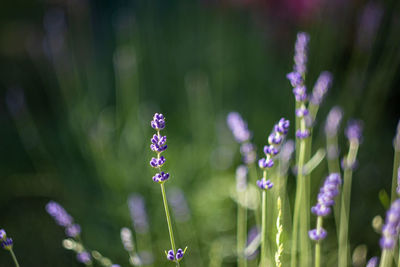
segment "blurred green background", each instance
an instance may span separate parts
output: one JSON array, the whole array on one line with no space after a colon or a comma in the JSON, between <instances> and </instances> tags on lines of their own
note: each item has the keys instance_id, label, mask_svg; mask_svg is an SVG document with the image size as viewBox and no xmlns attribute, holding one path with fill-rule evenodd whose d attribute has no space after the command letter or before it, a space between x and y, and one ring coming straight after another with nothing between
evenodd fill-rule
<instances>
[{"instance_id":1,"label":"blurred green background","mask_svg":"<svg viewBox=\"0 0 400 267\"><path fill-rule=\"evenodd\" d=\"M132 192L144 195L150 223L151 248L140 234L136 238L140 249L152 249L156 266L172 266L165 260L164 251L170 247L159 186L151 180L153 173L148 163L152 155L149 147L152 130L149 123L154 112L162 112L167 119L168 148L166 169L172 176L165 188L179 187L185 192L191 211L191 220L175 223L179 247L190 246L185 266L209 266L211 259L221 257L223 266L235 266L234 239L236 228L236 207L229 194L234 184L234 170L240 162L238 148L226 126L225 119L228 111L239 111L248 122L260 152L273 123L281 117L294 118L294 98L285 75L292 70L293 49L297 31L306 31L311 35L307 83L309 91L321 70L330 70L334 76L334 81L318 117L314 150L324 146L323 122L331 106L340 105L344 110L346 119L353 117L365 120L364 141L360 149L359 168L354 174L350 231L352 248L360 244L368 244L370 256L378 253L378 235L372 230L371 221L376 214L384 215L384 207L379 203L378 192L382 189L389 190L393 155L392 141L400 114L399 104L400 94L400 4L397 0L381 1L266 0L128 1L49 0L45 1L16 0L2 3L0 10L0 141L0 224L14 240L16 253L22 266L78 266L74 253L63 249L61 242L64 237L63 229L55 224L43 208L50 199L61 203L82 227L84 243L123 266L128 266L128 257L119 240L119 228L132 225L126 200ZM0 266L12 266L11 258L2 250L0 257ZM325 161L315 173L322 178L327 172ZM341 133L341 150L346 151L346 143ZM289 186L295 185L294 176L289 176Z\"/></svg>"}]
</instances>

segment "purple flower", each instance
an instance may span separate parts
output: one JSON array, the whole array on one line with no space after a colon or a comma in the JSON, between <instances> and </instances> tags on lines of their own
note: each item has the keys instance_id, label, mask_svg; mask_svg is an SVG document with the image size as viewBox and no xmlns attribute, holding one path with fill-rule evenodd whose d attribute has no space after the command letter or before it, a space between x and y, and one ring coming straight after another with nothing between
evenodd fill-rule
<instances>
[{"instance_id":1,"label":"purple flower","mask_svg":"<svg viewBox=\"0 0 400 267\"><path fill-rule=\"evenodd\" d=\"M366 266L367 267L377 267L378 265L378 261L379 261L378 257L372 257L368 262Z\"/></svg>"},{"instance_id":2,"label":"purple flower","mask_svg":"<svg viewBox=\"0 0 400 267\"><path fill-rule=\"evenodd\" d=\"M312 93L310 98L310 102L315 105L320 105L331 84L332 80L332 74L329 72L325 71L320 74L320 75L315 85Z\"/></svg>"},{"instance_id":3,"label":"purple flower","mask_svg":"<svg viewBox=\"0 0 400 267\"><path fill-rule=\"evenodd\" d=\"M167 149L166 140L166 136L159 136L156 134L154 134L151 140L151 144L152 143L150 146L151 150L155 152L160 153L166 150Z\"/></svg>"},{"instance_id":4,"label":"purple flower","mask_svg":"<svg viewBox=\"0 0 400 267\"><path fill-rule=\"evenodd\" d=\"M159 113L155 113L151 122L151 127L156 130L158 131L164 129L165 127L165 119L163 115L164 114Z\"/></svg>"},{"instance_id":5,"label":"purple flower","mask_svg":"<svg viewBox=\"0 0 400 267\"><path fill-rule=\"evenodd\" d=\"M259 240L260 236L260 231L258 227L257 226L253 226L248 232L247 238L246 247L250 247L248 246L254 241L258 242L254 239L258 238ZM256 248L253 253L253 250L251 254L251 252L246 255L247 259L254 259L257 255L259 251Z\"/></svg>"},{"instance_id":6,"label":"purple flower","mask_svg":"<svg viewBox=\"0 0 400 267\"><path fill-rule=\"evenodd\" d=\"M13 242L12 238L4 238L6 239L1 242L1 247L6 250L11 250L13 246Z\"/></svg>"},{"instance_id":7,"label":"purple flower","mask_svg":"<svg viewBox=\"0 0 400 267\"><path fill-rule=\"evenodd\" d=\"M308 109L304 107L300 107L302 108L296 109L295 113L297 117L301 118L307 116L309 113Z\"/></svg>"},{"instance_id":8,"label":"purple flower","mask_svg":"<svg viewBox=\"0 0 400 267\"><path fill-rule=\"evenodd\" d=\"M150 165L155 168L160 168L164 164L166 160L164 156L159 157L161 158L155 158L153 157L150 162Z\"/></svg>"},{"instance_id":9,"label":"purple flower","mask_svg":"<svg viewBox=\"0 0 400 267\"><path fill-rule=\"evenodd\" d=\"M296 137L300 139L304 139L310 136L310 133L308 129L303 130L303 131L299 129L299 130L296 131Z\"/></svg>"},{"instance_id":10,"label":"purple flower","mask_svg":"<svg viewBox=\"0 0 400 267\"><path fill-rule=\"evenodd\" d=\"M328 137L332 137L337 135L338 129L343 116L343 112L341 108L336 106L330 110L325 123L325 133Z\"/></svg>"},{"instance_id":11,"label":"purple flower","mask_svg":"<svg viewBox=\"0 0 400 267\"><path fill-rule=\"evenodd\" d=\"M190 212L188 204L184 194L182 190L178 188L173 188L168 191L167 196L170 203L175 220L179 222L185 222L189 220L191 215L190 216Z\"/></svg>"},{"instance_id":12,"label":"purple flower","mask_svg":"<svg viewBox=\"0 0 400 267\"><path fill-rule=\"evenodd\" d=\"M175 260L175 256L173 250L169 250L167 254L167 259L171 261L174 261Z\"/></svg>"},{"instance_id":13,"label":"purple flower","mask_svg":"<svg viewBox=\"0 0 400 267\"><path fill-rule=\"evenodd\" d=\"M171 261L178 261L176 262L180 261L183 257L185 253L185 251L180 248L179 248L176 253L176 254L175 256L173 250L169 250L167 254L166 252L167 259Z\"/></svg>"},{"instance_id":14,"label":"purple flower","mask_svg":"<svg viewBox=\"0 0 400 267\"><path fill-rule=\"evenodd\" d=\"M66 235L70 237L77 237L81 232L81 228L79 224L73 224L68 226L67 226L65 230Z\"/></svg>"},{"instance_id":15,"label":"purple flower","mask_svg":"<svg viewBox=\"0 0 400 267\"><path fill-rule=\"evenodd\" d=\"M400 150L400 119L397 126L396 135L393 141L393 145L395 150L398 151Z\"/></svg>"},{"instance_id":16,"label":"purple flower","mask_svg":"<svg viewBox=\"0 0 400 267\"><path fill-rule=\"evenodd\" d=\"M179 260L183 258L184 254L182 249L180 247L177 251L176 255L176 259Z\"/></svg>"},{"instance_id":17,"label":"purple flower","mask_svg":"<svg viewBox=\"0 0 400 267\"><path fill-rule=\"evenodd\" d=\"M242 118L239 113L235 112L230 112L227 117L227 123L234 136L234 137L238 143L243 143L247 141L251 138L251 133L248 129L247 123Z\"/></svg>"},{"instance_id":18,"label":"purple flower","mask_svg":"<svg viewBox=\"0 0 400 267\"><path fill-rule=\"evenodd\" d=\"M294 87L298 87L302 85L303 85L303 79L301 75L297 72L290 72L292 73L288 73L286 77L290 82L293 88Z\"/></svg>"},{"instance_id":19,"label":"purple flower","mask_svg":"<svg viewBox=\"0 0 400 267\"><path fill-rule=\"evenodd\" d=\"M51 215L58 225L65 227L66 227L72 224L73 220L72 218L61 205L54 201L50 201L46 206L46 211Z\"/></svg>"},{"instance_id":20,"label":"purple flower","mask_svg":"<svg viewBox=\"0 0 400 267\"><path fill-rule=\"evenodd\" d=\"M319 230L315 229L313 229L308 232L310 239L317 241L325 239L327 235L327 231L321 227Z\"/></svg>"},{"instance_id":21,"label":"purple flower","mask_svg":"<svg viewBox=\"0 0 400 267\"><path fill-rule=\"evenodd\" d=\"M307 98L306 87L302 85L301 86L297 86L293 88L293 93L297 102L304 102Z\"/></svg>"},{"instance_id":22,"label":"purple flower","mask_svg":"<svg viewBox=\"0 0 400 267\"><path fill-rule=\"evenodd\" d=\"M154 175L152 179L153 179L154 182L160 183L164 182L169 179L169 173L166 173L162 171L161 172Z\"/></svg>"},{"instance_id":23,"label":"purple flower","mask_svg":"<svg viewBox=\"0 0 400 267\"><path fill-rule=\"evenodd\" d=\"M295 44L295 48L294 63L295 61L294 67L294 71L298 73L302 76L304 77L306 70L308 46L309 40L310 38L308 34L303 32L299 32L297 35L297 39Z\"/></svg>"},{"instance_id":24,"label":"purple flower","mask_svg":"<svg viewBox=\"0 0 400 267\"><path fill-rule=\"evenodd\" d=\"M284 119L286 118L281 118L278 123L274 126L274 130L282 135L287 135L289 128L290 124L289 120Z\"/></svg>"},{"instance_id":25,"label":"purple flower","mask_svg":"<svg viewBox=\"0 0 400 267\"><path fill-rule=\"evenodd\" d=\"M279 149L275 147L272 145L268 145L264 146L264 153L267 155L274 156L278 154L279 153Z\"/></svg>"},{"instance_id":26,"label":"purple flower","mask_svg":"<svg viewBox=\"0 0 400 267\"><path fill-rule=\"evenodd\" d=\"M272 168L274 165L274 161L271 159L261 158L258 162L260 168L263 169Z\"/></svg>"},{"instance_id":27,"label":"purple flower","mask_svg":"<svg viewBox=\"0 0 400 267\"><path fill-rule=\"evenodd\" d=\"M362 131L363 125L362 121L358 120L350 120L345 131L345 134L347 138L348 138L350 142L354 141L355 142L360 142L362 137Z\"/></svg>"},{"instance_id":28,"label":"purple flower","mask_svg":"<svg viewBox=\"0 0 400 267\"><path fill-rule=\"evenodd\" d=\"M389 209L386 214L385 223L383 227L382 228L382 237L380 240L380 245L382 249L386 249L388 250L393 249L396 243L397 243L397 239L399 235L400 225L400 199L396 199L391 205Z\"/></svg>"},{"instance_id":29,"label":"purple flower","mask_svg":"<svg viewBox=\"0 0 400 267\"><path fill-rule=\"evenodd\" d=\"M91 257L89 253L85 251L78 253L77 256L76 255L78 261L85 264L89 264L91 261Z\"/></svg>"},{"instance_id":30,"label":"purple flower","mask_svg":"<svg viewBox=\"0 0 400 267\"><path fill-rule=\"evenodd\" d=\"M4 229L0 229L0 241L3 240L5 240L6 236L6 233Z\"/></svg>"},{"instance_id":31,"label":"purple flower","mask_svg":"<svg viewBox=\"0 0 400 267\"><path fill-rule=\"evenodd\" d=\"M128 199L128 205L131 217L135 231L140 234L144 234L148 232L149 228L148 219L146 211L145 202L144 198L141 195L137 194L132 194Z\"/></svg>"},{"instance_id":32,"label":"purple flower","mask_svg":"<svg viewBox=\"0 0 400 267\"><path fill-rule=\"evenodd\" d=\"M257 185L260 189L265 190L271 189L273 187L273 183L268 179L268 180L265 178L260 179L262 180L257 180Z\"/></svg>"},{"instance_id":33,"label":"purple flower","mask_svg":"<svg viewBox=\"0 0 400 267\"><path fill-rule=\"evenodd\" d=\"M112 264L111 267L122 267L118 264Z\"/></svg>"},{"instance_id":34,"label":"purple flower","mask_svg":"<svg viewBox=\"0 0 400 267\"><path fill-rule=\"evenodd\" d=\"M331 173L326 179L323 186L320 189L320 191L318 195L318 200L316 205L311 208L311 212L314 214L318 216L326 216L331 212L331 208L330 207L334 205L334 199L339 192L339 187L341 183L341 179L339 174L337 173Z\"/></svg>"},{"instance_id":35,"label":"purple flower","mask_svg":"<svg viewBox=\"0 0 400 267\"><path fill-rule=\"evenodd\" d=\"M248 165L254 163L256 159L256 156L255 147L252 143L246 142L241 145L240 150L242 157L243 162Z\"/></svg>"}]
</instances>

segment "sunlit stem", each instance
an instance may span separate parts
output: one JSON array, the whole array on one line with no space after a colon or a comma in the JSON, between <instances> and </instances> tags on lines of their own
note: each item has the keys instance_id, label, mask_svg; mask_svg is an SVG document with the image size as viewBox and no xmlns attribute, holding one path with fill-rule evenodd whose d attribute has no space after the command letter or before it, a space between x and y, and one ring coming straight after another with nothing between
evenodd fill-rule
<instances>
[{"instance_id":1,"label":"sunlit stem","mask_svg":"<svg viewBox=\"0 0 400 267\"><path fill-rule=\"evenodd\" d=\"M321 257L321 240L318 240L315 245L315 267L320 267ZM317 235L320 235L322 228L323 221L323 217L322 216L318 216L317 221Z\"/></svg>"},{"instance_id":2,"label":"sunlit stem","mask_svg":"<svg viewBox=\"0 0 400 267\"><path fill-rule=\"evenodd\" d=\"M261 233L261 253L260 266L265 266L266 262L266 237L266 210L267 200L266 193L266 189L263 189L262 192L262 214ZM267 171L265 169L263 172L263 179L266 179L267 175Z\"/></svg>"}]
</instances>

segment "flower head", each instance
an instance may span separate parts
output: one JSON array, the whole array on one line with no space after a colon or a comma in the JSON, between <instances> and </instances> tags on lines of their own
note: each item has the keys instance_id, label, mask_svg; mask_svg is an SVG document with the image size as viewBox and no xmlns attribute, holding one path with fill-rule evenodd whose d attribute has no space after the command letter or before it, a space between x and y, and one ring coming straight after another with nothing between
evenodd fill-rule
<instances>
[{"instance_id":1,"label":"flower head","mask_svg":"<svg viewBox=\"0 0 400 267\"><path fill-rule=\"evenodd\" d=\"M372 257L368 262L366 266L367 267L377 267L378 265L379 260L378 257Z\"/></svg>"},{"instance_id":2,"label":"flower head","mask_svg":"<svg viewBox=\"0 0 400 267\"><path fill-rule=\"evenodd\" d=\"M397 126L396 135L393 141L393 145L395 150L398 151L400 150L400 119Z\"/></svg>"},{"instance_id":3,"label":"flower head","mask_svg":"<svg viewBox=\"0 0 400 267\"><path fill-rule=\"evenodd\" d=\"M386 216L385 223L382 228L382 237L380 240L380 245L382 249L386 249L388 250L393 249L396 244L399 235L400 225L400 199L396 199L391 205L389 209L386 214Z\"/></svg>"},{"instance_id":4,"label":"flower head","mask_svg":"<svg viewBox=\"0 0 400 267\"><path fill-rule=\"evenodd\" d=\"M245 165L241 165L237 167L236 172L236 187L238 192L242 192L246 190L247 186L247 179L248 169Z\"/></svg>"},{"instance_id":5,"label":"flower head","mask_svg":"<svg viewBox=\"0 0 400 267\"><path fill-rule=\"evenodd\" d=\"M261 180L257 180L257 185L260 189L265 190L271 189L273 187L273 183L268 179L267 181L267 179L263 177Z\"/></svg>"},{"instance_id":6,"label":"flower head","mask_svg":"<svg viewBox=\"0 0 400 267\"><path fill-rule=\"evenodd\" d=\"M168 250L170 251L166 252L165 251L167 259L171 261L178 262L183 258L187 248L184 249L186 250L183 250L180 248L179 247L175 255L173 250Z\"/></svg>"},{"instance_id":7,"label":"flower head","mask_svg":"<svg viewBox=\"0 0 400 267\"><path fill-rule=\"evenodd\" d=\"M326 216L331 212L331 208L329 208L335 204L334 199L336 195L338 195L339 191L339 187L341 183L341 179L339 174L337 173L331 173L326 179L323 186L320 189L320 191L318 195L318 200L316 205L311 208L312 213L318 216Z\"/></svg>"},{"instance_id":8,"label":"flower head","mask_svg":"<svg viewBox=\"0 0 400 267\"><path fill-rule=\"evenodd\" d=\"M295 48L294 63L295 61L294 67L294 71L298 73L302 76L304 77L304 75L306 71L306 67L308 55L307 54L308 50L308 46L309 40L310 38L308 34L303 32L299 32L297 35L297 39L295 43Z\"/></svg>"},{"instance_id":9,"label":"flower head","mask_svg":"<svg viewBox=\"0 0 400 267\"><path fill-rule=\"evenodd\" d=\"M12 238L6 238L2 241L1 242L1 247L6 250L11 250L13 246L13 242Z\"/></svg>"},{"instance_id":10,"label":"flower head","mask_svg":"<svg viewBox=\"0 0 400 267\"><path fill-rule=\"evenodd\" d=\"M292 73L288 73L286 77L290 82L293 88L294 87L298 87L302 85L304 81L303 82L303 77L297 72L290 72Z\"/></svg>"},{"instance_id":11,"label":"flower head","mask_svg":"<svg viewBox=\"0 0 400 267\"><path fill-rule=\"evenodd\" d=\"M130 213L131 218L133 223L134 229L137 233L143 234L148 232L149 229L148 218L146 211L145 202L144 198L141 195L137 194L132 194L128 199L128 205Z\"/></svg>"},{"instance_id":12,"label":"flower head","mask_svg":"<svg viewBox=\"0 0 400 267\"><path fill-rule=\"evenodd\" d=\"M329 71L325 71L320 74L320 75L315 85L312 93L310 98L310 102L315 105L320 105L330 86L331 86L332 80L332 75Z\"/></svg>"},{"instance_id":13,"label":"flower head","mask_svg":"<svg viewBox=\"0 0 400 267\"><path fill-rule=\"evenodd\" d=\"M51 215L58 225L65 227L66 227L72 224L73 220L72 218L61 205L54 201L50 201L46 206L46 211Z\"/></svg>"},{"instance_id":14,"label":"flower head","mask_svg":"<svg viewBox=\"0 0 400 267\"><path fill-rule=\"evenodd\" d=\"M151 127L156 130L158 131L164 129L165 127L165 119L163 115L164 114L159 113L155 113L151 122Z\"/></svg>"},{"instance_id":15,"label":"flower head","mask_svg":"<svg viewBox=\"0 0 400 267\"><path fill-rule=\"evenodd\" d=\"M327 231L323 228L320 228L319 231L317 229L313 229L308 232L309 236L311 240L317 241L325 239L327 235Z\"/></svg>"},{"instance_id":16,"label":"flower head","mask_svg":"<svg viewBox=\"0 0 400 267\"><path fill-rule=\"evenodd\" d=\"M79 252L76 257L77 257L77 260L82 263L87 264L91 263L91 255L86 251L82 251L84 252Z\"/></svg>"},{"instance_id":17,"label":"flower head","mask_svg":"<svg viewBox=\"0 0 400 267\"><path fill-rule=\"evenodd\" d=\"M246 142L241 145L240 150L242 157L243 162L248 165L254 163L255 159L256 161L256 156L255 147L252 143Z\"/></svg>"},{"instance_id":18,"label":"flower head","mask_svg":"<svg viewBox=\"0 0 400 267\"><path fill-rule=\"evenodd\" d=\"M160 153L166 150L167 148L166 142L167 140L166 136L160 136L156 134L154 134L151 140L151 144L150 146L151 150L155 152Z\"/></svg>"},{"instance_id":19,"label":"flower head","mask_svg":"<svg viewBox=\"0 0 400 267\"><path fill-rule=\"evenodd\" d=\"M348 138L350 142L360 142L362 137L362 133L363 125L362 121L358 120L350 120L345 131L345 134L347 138Z\"/></svg>"},{"instance_id":20,"label":"flower head","mask_svg":"<svg viewBox=\"0 0 400 267\"><path fill-rule=\"evenodd\" d=\"M239 113L235 112L230 112L227 117L227 122L228 126L232 132L236 141L239 143L243 143L247 141L251 138L251 133L248 129L247 123L242 118Z\"/></svg>"},{"instance_id":21,"label":"flower head","mask_svg":"<svg viewBox=\"0 0 400 267\"><path fill-rule=\"evenodd\" d=\"M81 228L79 224L72 224L68 226L67 226L65 230L66 235L70 237L75 237L79 236L81 232Z\"/></svg>"},{"instance_id":22,"label":"flower head","mask_svg":"<svg viewBox=\"0 0 400 267\"><path fill-rule=\"evenodd\" d=\"M0 241L7 239L6 238L6 233L4 229L0 229Z\"/></svg>"},{"instance_id":23,"label":"flower head","mask_svg":"<svg viewBox=\"0 0 400 267\"><path fill-rule=\"evenodd\" d=\"M124 249L129 252L132 252L134 248L132 234L131 230L128 228L125 227L121 229L120 234L121 239Z\"/></svg>"},{"instance_id":24,"label":"flower head","mask_svg":"<svg viewBox=\"0 0 400 267\"><path fill-rule=\"evenodd\" d=\"M337 106L334 106L330 111L327 117L325 124L325 133L328 137L332 137L337 135L338 129L343 116L343 112L341 108Z\"/></svg>"}]
</instances>

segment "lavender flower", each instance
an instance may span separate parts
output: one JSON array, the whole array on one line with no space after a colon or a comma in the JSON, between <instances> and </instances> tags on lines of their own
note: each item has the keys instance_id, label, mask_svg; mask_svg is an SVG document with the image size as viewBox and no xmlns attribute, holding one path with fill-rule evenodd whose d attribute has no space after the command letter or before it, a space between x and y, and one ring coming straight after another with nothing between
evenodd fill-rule
<instances>
[{"instance_id":1,"label":"lavender flower","mask_svg":"<svg viewBox=\"0 0 400 267\"><path fill-rule=\"evenodd\" d=\"M164 114L155 113L151 122L151 127L156 130L158 131L164 129L165 127L165 119L163 115Z\"/></svg>"},{"instance_id":2,"label":"lavender flower","mask_svg":"<svg viewBox=\"0 0 400 267\"><path fill-rule=\"evenodd\" d=\"M91 258L90 254L86 251L82 251L84 252L79 252L76 257L78 261L85 264L86 265L90 264L91 262Z\"/></svg>"},{"instance_id":3,"label":"lavender flower","mask_svg":"<svg viewBox=\"0 0 400 267\"><path fill-rule=\"evenodd\" d=\"M290 124L290 122L284 118L281 118L278 123L274 125L273 130L269 136L268 141L269 145L264 146L264 152L266 157L259 159L258 164L261 169L265 171L268 169L273 167L274 165L273 157L277 155L280 149L280 145L282 144L285 137L287 135ZM270 180L266 180L265 173L264 171L264 177L260 180L257 181L257 186L263 190L272 188L273 184Z\"/></svg>"},{"instance_id":4,"label":"lavender flower","mask_svg":"<svg viewBox=\"0 0 400 267\"><path fill-rule=\"evenodd\" d=\"M73 219L61 205L54 201L50 201L46 206L46 210L53 218L58 225L65 227L65 232L67 236L72 237L76 237L80 235L81 231L80 225L74 223Z\"/></svg>"},{"instance_id":5,"label":"lavender flower","mask_svg":"<svg viewBox=\"0 0 400 267\"><path fill-rule=\"evenodd\" d=\"M332 79L332 75L329 71L325 71L320 74L320 75L315 85L312 93L310 98L310 102L314 105L320 105L330 86L331 86Z\"/></svg>"},{"instance_id":6,"label":"lavender flower","mask_svg":"<svg viewBox=\"0 0 400 267\"><path fill-rule=\"evenodd\" d=\"M128 205L131 217L134 227L135 231L140 234L144 234L148 232L149 228L148 219L145 206L145 201L143 197L141 195L137 194L132 194L128 199Z\"/></svg>"},{"instance_id":7,"label":"lavender flower","mask_svg":"<svg viewBox=\"0 0 400 267\"><path fill-rule=\"evenodd\" d=\"M400 194L400 166L398 169L397 184L397 186L396 191L399 196Z\"/></svg>"},{"instance_id":8,"label":"lavender flower","mask_svg":"<svg viewBox=\"0 0 400 267\"><path fill-rule=\"evenodd\" d=\"M186 251L186 247L185 250L183 250L180 248L179 248L176 253L176 255L175 255L173 250L168 250L170 251L166 252L167 259L171 261L178 262L183 258Z\"/></svg>"},{"instance_id":9,"label":"lavender flower","mask_svg":"<svg viewBox=\"0 0 400 267\"><path fill-rule=\"evenodd\" d=\"M151 150L155 152L160 153L166 150L167 149L166 140L166 136L162 136L155 134L154 134L151 140L151 144L150 146Z\"/></svg>"},{"instance_id":10,"label":"lavender flower","mask_svg":"<svg viewBox=\"0 0 400 267\"><path fill-rule=\"evenodd\" d=\"M227 123L234 136L234 137L238 143L243 143L247 141L251 138L251 133L248 129L247 124L242 118L239 113L235 112L230 112L227 117Z\"/></svg>"},{"instance_id":11,"label":"lavender flower","mask_svg":"<svg viewBox=\"0 0 400 267\"><path fill-rule=\"evenodd\" d=\"M400 225L400 199L396 199L391 205L391 206L387 212L384 226L382 228L382 237L380 240L380 245L382 249L384 249L389 250L394 248L396 244L399 235Z\"/></svg>"},{"instance_id":12,"label":"lavender flower","mask_svg":"<svg viewBox=\"0 0 400 267\"><path fill-rule=\"evenodd\" d=\"M0 229L0 241L5 240L6 236L6 233L4 229Z\"/></svg>"},{"instance_id":13,"label":"lavender flower","mask_svg":"<svg viewBox=\"0 0 400 267\"><path fill-rule=\"evenodd\" d=\"M318 216L326 216L330 213L331 209L330 207L334 205L334 199L336 195L338 195L339 191L339 187L341 183L341 179L339 174L337 173L331 173L326 179L323 186L320 189L320 191L318 195L318 200L316 205L311 208L312 213Z\"/></svg>"},{"instance_id":14,"label":"lavender flower","mask_svg":"<svg viewBox=\"0 0 400 267\"><path fill-rule=\"evenodd\" d=\"M379 261L378 257L372 257L368 262L366 266L367 267L377 267L378 265L378 261Z\"/></svg>"},{"instance_id":15,"label":"lavender flower","mask_svg":"<svg viewBox=\"0 0 400 267\"><path fill-rule=\"evenodd\" d=\"M189 220L191 216L188 204L184 194L182 190L178 188L172 188L167 194L168 199L171 204L173 214L176 221L181 222L185 222Z\"/></svg>"},{"instance_id":16,"label":"lavender flower","mask_svg":"<svg viewBox=\"0 0 400 267\"><path fill-rule=\"evenodd\" d=\"M296 137L300 139L304 139L310 136L310 131L308 129L302 130L301 131L300 129L296 131Z\"/></svg>"},{"instance_id":17,"label":"lavender flower","mask_svg":"<svg viewBox=\"0 0 400 267\"><path fill-rule=\"evenodd\" d=\"M292 87L297 88L295 87L300 87L303 83L304 82L302 76L297 72L292 72L286 75L287 78L290 82L292 86Z\"/></svg>"},{"instance_id":18,"label":"lavender flower","mask_svg":"<svg viewBox=\"0 0 400 267\"><path fill-rule=\"evenodd\" d=\"M12 250L13 244L13 242L12 238L5 238L1 243L1 247L6 250Z\"/></svg>"},{"instance_id":19,"label":"lavender flower","mask_svg":"<svg viewBox=\"0 0 400 267\"><path fill-rule=\"evenodd\" d=\"M361 121L357 120L350 120L345 131L345 134L347 138L348 138L350 142L355 142L360 143L362 136L362 131L363 125Z\"/></svg>"},{"instance_id":20,"label":"lavender flower","mask_svg":"<svg viewBox=\"0 0 400 267\"><path fill-rule=\"evenodd\" d=\"M240 150L242 157L243 162L248 165L249 165L255 162L256 158L255 146L251 143L247 142L241 145Z\"/></svg>"},{"instance_id":21,"label":"lavender flower","mask_svg":"<svg viewBox=\"0 0 400 267\"><path fill-rule=\"evenodd\" d=\"M293 93L297 102L304 102L307 98L306 87L302 85L301 85L293 88Z\"/></svg>"},{"instance_id":22,"label":"lavender flower","mask_svg":"<svg viewBox=\"0 0 400 267\"><path fill-rule=\"evenodd\" d=\"M398 151L400 150L400 119L397 126L396 135L393 141L393 145L395 150Z\"/></svg>"},{"instance_id":23,"label":"lavender flower","mask_svg":"<svg viewBox=\"0 0 400 267\"><path fill-rule=\"evenodd\" d=\"M298 73L303 77L304 77L306 70L308 46L309 40L310 38L308 34L303 32L301 32L297 34L297 39L295 45L295 51L294 60L295 64L294 67L294 71Z\"/></svg>"},{"instance_id":24,"label":"lavender flower","mask_svg":"<svg viewBox=\"0 0 400 267\"><path fill-rule=\"evenodd\" d=\"M323 186L320 189L318 196L318 200L316 205L311 208L311 212L319 217L318 220L321 220L321 225L316 228L309 231L309 236L311 240L317 241L322 240L326 238L327 234L326 230L322 226L322 218L328 215L331 211L330 207L334 205L334 200L335 196L339 194L339 187L341 183L341 179L339 173L331 173L326 179Z\"/></svg>"},{"instance_id":25,"label":"lavender flower","mask_svg":"<svg viewBox=\"0 0 400 267\"><path fill-rule=\"evenodd\" d=\"M325 133L328 137L332 137L337 135L338 129L343 116L343 112L341 108L336 106L332 108L328 114L327 119L325 125Z\"/></svg>"}]
</instances>

